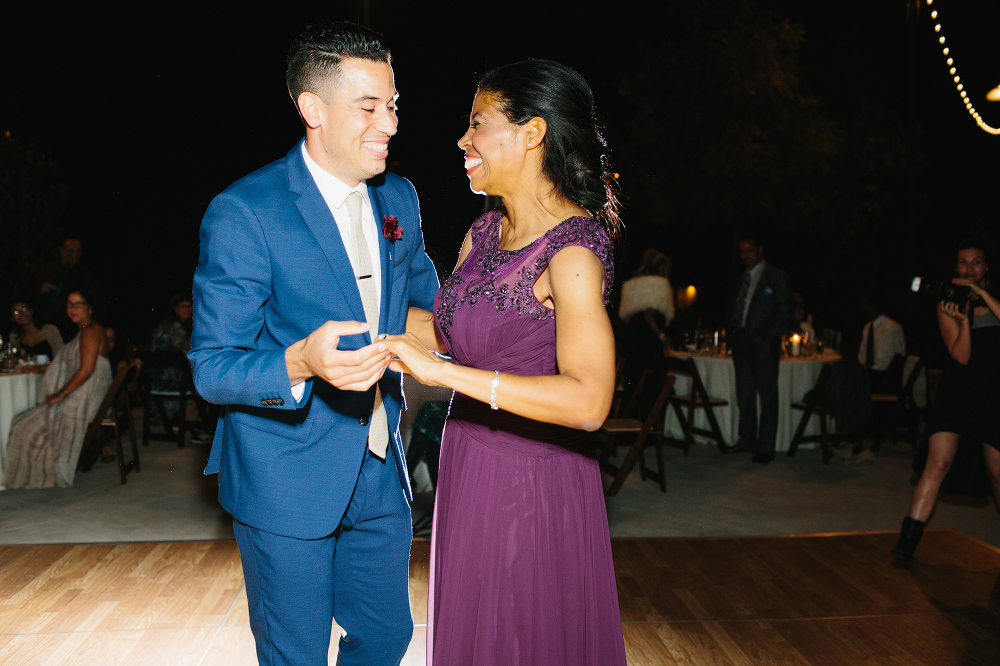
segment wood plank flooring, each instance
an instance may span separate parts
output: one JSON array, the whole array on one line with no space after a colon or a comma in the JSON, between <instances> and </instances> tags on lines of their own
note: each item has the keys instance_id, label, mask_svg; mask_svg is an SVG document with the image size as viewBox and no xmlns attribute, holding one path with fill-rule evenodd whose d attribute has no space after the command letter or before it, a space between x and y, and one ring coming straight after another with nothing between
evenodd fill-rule
<instances>
[{"instance_id":1,"label":"wood plank flooring","mask_svg":"<svg viewBox=\"0 0 1000 666\"><path fill-rule=\"evenodd\" d=\"M623 539L613 541L626 650L632 666L758 664L842 665L846 664L971 665L1000 664L1000 551L952 530L928 530L912 571L890 568L888 554L896 535L883 533L791 537ZM228 665L256 663L236 543L222 542L17 546L0 546L0 664ZM404 665L424 664L425 612L429 543L415 540L412 551L410 589L416 628Z\"/></svg>"}]
</instances>

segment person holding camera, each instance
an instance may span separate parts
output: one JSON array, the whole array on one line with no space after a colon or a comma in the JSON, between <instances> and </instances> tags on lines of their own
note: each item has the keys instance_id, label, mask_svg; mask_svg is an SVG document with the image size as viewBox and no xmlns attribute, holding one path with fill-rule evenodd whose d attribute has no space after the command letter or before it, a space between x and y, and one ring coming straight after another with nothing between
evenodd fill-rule
<instances>
[{"instance_id":1,"label":"person holding camera","mask_svg":"<svg viewBox=\"0 0 1000 666\"><path fill-rule=\"evenodd\" d=\"M965 242L959 246L957 266L958 276L952 282L960 288L952 288L937 305L938 320L943 340L950 356L942 373L937 393L925 431L929 438L927 463L915 489L909 515L904 519L899 540L891 552L897 563L909 563L919 542L925 525L935 505L941 485L956 456L960 438L966 437L982 443L984 456L994 493L1000 501L1000 424L994 412L1000 404L1000 303L988 292L986 277L988 266L985 252L977 243Z\"/></svg>"}]
</instances>

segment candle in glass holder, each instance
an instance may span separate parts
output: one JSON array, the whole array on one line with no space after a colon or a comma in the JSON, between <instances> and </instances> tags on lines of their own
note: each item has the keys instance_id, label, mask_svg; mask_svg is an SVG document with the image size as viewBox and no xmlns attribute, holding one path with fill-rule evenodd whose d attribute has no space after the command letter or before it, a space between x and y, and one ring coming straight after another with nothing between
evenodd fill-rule
<instances>
[{"instance_id":1,"label":"candle in glass holder","mask_svg":"<svg viewBox=\"0 0 1000 666\"><path fill-rule=\"evenodd\" d=\"M790 356L795 357L799 357L801 353L801 336L798 334L793 334L790 338L789 352Z\"/></svg>"}]
</instances>

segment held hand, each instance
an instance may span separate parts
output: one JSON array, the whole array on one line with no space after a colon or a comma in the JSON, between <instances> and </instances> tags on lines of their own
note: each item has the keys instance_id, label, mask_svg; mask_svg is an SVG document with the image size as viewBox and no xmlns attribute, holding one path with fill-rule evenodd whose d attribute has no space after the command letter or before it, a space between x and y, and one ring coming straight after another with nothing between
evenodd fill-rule
<instances>
[{"instance_id":1,"label":"held hand","mask_svg":"<svg viewBox=\"0 0 1000 666\"><path fill-rule=\"evenodd\" d=\"M447 363L429 351L412 332L401 335L389 336L380 339L388 346L391 353L398 358L393 360L389 367L393 370L411 375L416 381L428 386L438 386L442 385L437 378L440 371Z\"/></svg>"},{"instance_id":2,"label":"held hand","mask_svg":"<svg viewBox=\"0 0 1000 666\"><path fill-rule=\"evenodd\" d=\"M959 305L953 302L947 302L941 301L938 305L939 311L948 316L953 318L960 324L968 320L968 315L960 309Z\"/></svg>"},{"instance_id":3,"label":"held hand","mask_svg":"<svg viewBox=\"0 0 1000 666\"><path fill-rule=\"evenodd\" d=\"M369 330L368 324L363 322L346 322L328 321L303 340L296 343L286 350L286 360L289 370L289 377L293 382L298 378L318 377L342 390L366 391L382 376L391 358L385 344L379 342L353 351L337 349L341 336L363 334Z\"/></svg>"}]
</instances>

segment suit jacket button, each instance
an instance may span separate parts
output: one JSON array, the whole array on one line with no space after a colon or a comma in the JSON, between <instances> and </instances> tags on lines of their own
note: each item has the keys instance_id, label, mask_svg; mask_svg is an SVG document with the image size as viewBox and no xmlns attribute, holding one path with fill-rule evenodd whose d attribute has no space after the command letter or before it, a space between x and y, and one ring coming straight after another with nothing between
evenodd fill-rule
<instances>
[{"instance_id":1,"label":"suit jacket button","mask_svg":"<svg viewBox=\"0 0 1000 666\"><path fill-rule=\"evenodd\" d=\"M283 399L279 398L276 399L276 404L280 406L284 405L283 404Z\"/></svg>"},{"instance_id":2,"label":"suit jacket button","mask_svg":"<svg viewBox=\"0 0 1000 666\"><path fill-rule=\"evenodd\" d=\"M261 402L261 403L263 406L267 406L268 402L266 399L262 399Z\"/></svg>"},{"instance_id":3,"label":"suit jacket button","mask_svg":"<svg viewBox=\"0 0 1000 666\"><path fill-rule=\"evenodd\" d=\"M369 416L370 415L366 414L359 417L359 424L363 426L367 426L369 422Z\"/></svg>"}]
</instances>

